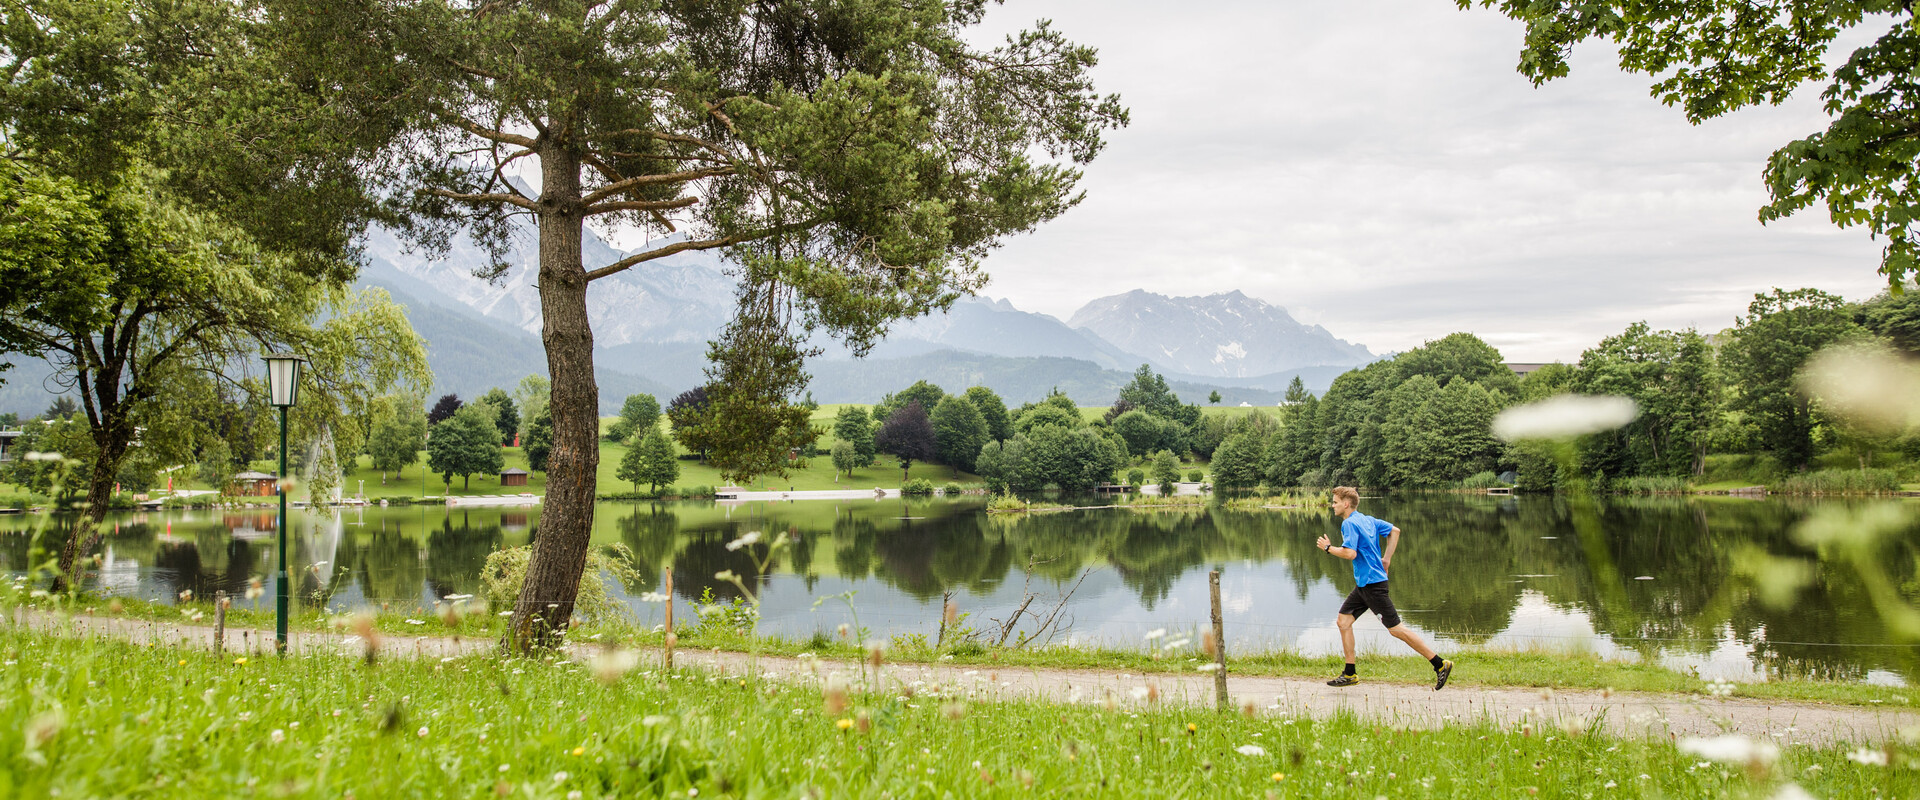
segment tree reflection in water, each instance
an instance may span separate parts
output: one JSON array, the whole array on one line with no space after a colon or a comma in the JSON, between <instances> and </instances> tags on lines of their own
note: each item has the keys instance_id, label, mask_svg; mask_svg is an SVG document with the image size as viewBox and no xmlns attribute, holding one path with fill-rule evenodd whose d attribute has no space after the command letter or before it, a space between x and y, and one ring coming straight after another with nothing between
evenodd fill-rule
<instances>
[{"instance_id":1,"label":"tree reflection in water","mask_svg":"<svg viewBox=\"0 0 1920 800\"><path fill-rule=\"evenodd\" d=\"M657 590L662 567L673 566L677 596L732 598L738 590L712 576L727 569L769 588L771 630L800 636L823 625L806 614L815 596L852 590L876 633L928 632L938 619L941 594L954 590L966 611L1004 615L1027 587L1056 593L1088 568L1096 571L1074 604L1089 630L1123 644L1151 626L1197 624L1204 618L1204 593L1190 597L1197 577L1217 564L1251 596L1236 619L1242 630L1275 630L1280 646L1329 624L1333 605L1352 586L1349 564L1320 554L1312 540L1337 528L1327 512L1238 511L1215 506L1154 512L1091 510L988 516L978 500L894 500L721 505L710 503L607 503L598 508L596 543L625 543L644 579L621 588L631 596ZM1362 508L1401 527L1408 537L1392 570L1395 597L1411 624L1456 643L1548 642L1576 648L1623 649L1648 657L1707 654L1730 643L1750 652L1762 671L1852 679L1883 669L1920 681L1920 647L1893 641L1852 566L1795 543L1791 530L1808 514L1812 501L1711 498L1613 498L1596 506L1598 537L1583 542L1563 498L1399 495L1366 500ZM341 530L332 561L345 566L302 588L338 605L421 607L452 594L477 594L485 555L535 536L525 509L371 509ZM272 557L272 514L196 514L110 515L100 554L108 572L96 580L115 591L169 601L181 590L241 592ZM1783 607L1760 603L1756 579L1738 567L1742 551L1810 560L1815 578ZM1880 562L1908 600L1920 602L1920 528L1881 542ZM763 576L754 573L757 553L726 550L727 543L753 530L789 533L795 541ZM0 520L0 564L15 571L28 562L26 519ZM1516 612L1549 613L1564 624L1546 631ZM307 564L329 555L295 551ZM327 524L304 516L298 526Z\"/></svg>"}]
</instances>

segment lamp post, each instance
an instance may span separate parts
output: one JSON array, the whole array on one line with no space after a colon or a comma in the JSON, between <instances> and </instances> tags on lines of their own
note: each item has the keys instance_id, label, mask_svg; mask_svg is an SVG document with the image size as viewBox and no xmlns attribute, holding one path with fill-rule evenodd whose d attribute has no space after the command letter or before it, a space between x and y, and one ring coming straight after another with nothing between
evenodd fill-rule
<instances>
[{"instance_id":1,"label":"lamp post","mask_svg":"<svg viewBox=\"0 0 1920 800\"><path fill-rule=\"evenodd\" d=\"M304 357L290 353L270 353L265 356L268 373L270 404L279 409L279 479L277 483L279 498L278 533L278 570L276 574L276 651L284 656L287 648L290 588L288 571L287 512L288 467L287 448L287 410L297 402Z\"/></svg>"}]
</instances>

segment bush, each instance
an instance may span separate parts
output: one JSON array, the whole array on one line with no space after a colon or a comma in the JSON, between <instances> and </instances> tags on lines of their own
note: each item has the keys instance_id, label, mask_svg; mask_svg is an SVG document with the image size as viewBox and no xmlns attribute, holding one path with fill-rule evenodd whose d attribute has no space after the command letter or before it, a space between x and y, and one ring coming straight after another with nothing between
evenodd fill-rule
<instances>
[{"instance_id":1,"label":"bush","mask_svg":"<svg viewBox=\"0 0 1920 800\"><path fill-rule=\"evenodd\" d=\"M4 508L23 511L28 509L40 502L36 496L29 494L11 494L9 495L0 495L0 508Z\"/></svg>"},{"instance_id":2,"label":"bush","mask_svg":"<svg viewBox=\"0 0 1920 800\"><path fill-rule=\"evenodd\" d=\"M609 572L619 581L635 584L645 584L649 578L640 574L632 565L634 555L625 544L614 544L605 549L590 551L575 602L575 613L586 620L605 621L624 614L628 607L610 593L604 575ZM487 556L483 570L484 591L491 610L497 612L512 608L516 602L525 578L532 550L531 544L495 551Z\"/></svg>"},{"instance_id":3,"label":"bush","mask_svg":"<svg viewBox=\"0 0 1920 800\"><path fill-rule=\"evenodd\" d=\"M1010 493L1001 493L993 496L988 505L988 511L1023 511L1029 507L1029 503L1014 496Z\"/></svg>"},{"instance_id":4,"label":"bush","mask_svg":"<svg viewBox=\"0 0 1920 800\"><path fill-rule=\"evenodd\" d=\"M1198 483L1203 481L1204 477L1204 471L1197 469L1187 471L1186 476L1188 482Z\"/></svg>"},{"instance_id":5,"label":"bush","mask_svg":"<svg viewBox=\"0 0 1920 800\"><path fill-rule=\"evenodd\" d=\"M715 495L713 487L701 485L696 485L688 487L668 489L665 494L682 498L695 499L711 498Z\"/></svg>"},{"instance_id":6,"label":"bush","mask_svg":"<svg viewBox=\"0 0 1920 800\"><path fill-rule=\"evenodd\" d=\"M1492 488L1506 486L1504 482L1500 481L1495 473L1491 471L1484 471L1474 474L1460 481L1460 488L1472 490Z\"/></svg>"},{"instance_id":7,"label":"bush","mask_svg":"<svg viewBox=\"0 0 1920 800\"><path fill-rule=\"evenodd\" d=\"M1143 469L1135 468L1126 473L1129 485L1136 487L1143 485L1146 475Z\"/></svg>"},{"instance_id":8,"label":"bush","mask_svg":"<svg viewBox=\"0 0 1920 800\"><path fill-rule=\"evenodd\" d=\"M902 495L933 495L935 487L933 483L925 478L915 478L906 482L901 489Z\"/></svg>"},{"instance_id":9,"label":"bush","mask_svg":"<svg viewBox=\"0 0 1920 800\"><path fill-rule=\"evenodd\" d=\"M965 493L965 488L959 484L950 482L941 488L941 493L946 496L957 496Z\"/></svg>"},{"instance_id":10,"label":"bush","mask_svg":"<svg viewBox=\"0 0 1920 800\"><path fill-rule=\"evenodd\" d=\"M1769 488L1775 493L1802 495L1827 494L1875 494L1896 492L1901 488L1901 482L1896 471L1888 469L1829 469L1789 476Z\"/></svg>"},{"instance_id":11,"label":"bush","mask_svg":"<svg viewBox=\"0 0 1920 800\"><path fill-rule=\"evenodd\" d=\"M1622 494L1648 495L1659 494L1685 494L1688 490L1688 481L1683 478L1668 476L1640 476L1618 480L1613 485L1613 491Z\"/></svg>"}]
</instances>

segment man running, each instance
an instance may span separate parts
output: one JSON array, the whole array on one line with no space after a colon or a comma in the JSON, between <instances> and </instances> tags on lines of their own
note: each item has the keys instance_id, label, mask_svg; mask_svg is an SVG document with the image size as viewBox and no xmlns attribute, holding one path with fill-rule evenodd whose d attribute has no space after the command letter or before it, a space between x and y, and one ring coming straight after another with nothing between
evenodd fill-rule
<instances>
[{"instance_id":1,"label":"man running","mask_svg":"<svg viewBox=\"0 0 1920 800\"><path fill-rule=\"evenodd\" d=\"M1404 626L1388 595L1388 570L1400 538L1400 530L1388 523L1357 512L1358 493L1354 488L1342 486L1332 490L1335 512L1341 519L1342 544L1333 547L1327 535L1319 536L1315 544L1324 551L1353 562L1356 587L1341 606L1337 619L1345 660L1343 674L1327 683L1331 686L1342 687L1357 684L1355 638L1352 626L1357 616L1371 610L1378 616L1390 634L1408 645L1431 663L1436 675L1435 690L1443 689L1449 678L1454 663L1441 658L1414 632ZM1384 553L1378 540L1387 536Z\"/></svg>"}]
</instances>

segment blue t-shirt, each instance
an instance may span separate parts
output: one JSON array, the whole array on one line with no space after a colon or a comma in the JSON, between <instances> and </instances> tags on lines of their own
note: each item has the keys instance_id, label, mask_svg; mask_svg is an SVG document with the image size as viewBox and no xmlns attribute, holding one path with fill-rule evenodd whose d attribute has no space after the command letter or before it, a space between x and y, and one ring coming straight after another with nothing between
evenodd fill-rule
<instances>
[{"instance_id":1,"label":"blue t-shirt","mask_svg":"<svg viewBox=\"0 0 1920 800\"><path fill-rule=\"evenodd\" d=\"M1393 526L1386 522L1355 511L1346 518L1341 525L1342 542L1340 546L1354 549L1357 555L1352 564L1357 586L1365 586L1385 581L1389 578L1381 560L1380 537L1392 535Z\"/></svg>"}]
</instances>

